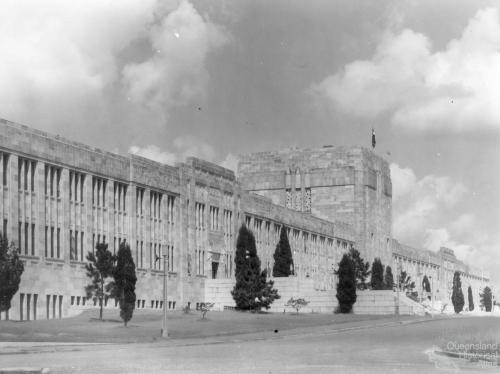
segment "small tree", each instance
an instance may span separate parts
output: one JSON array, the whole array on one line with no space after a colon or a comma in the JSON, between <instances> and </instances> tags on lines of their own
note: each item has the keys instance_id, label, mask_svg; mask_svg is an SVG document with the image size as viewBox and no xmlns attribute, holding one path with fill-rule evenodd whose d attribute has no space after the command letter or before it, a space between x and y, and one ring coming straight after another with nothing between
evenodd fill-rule
<instances>
[{"instance_id":1,"label":"small tree","mask_svg":"<svg viewBox=\"0 0 500 374\"><path fill-rule=\"evenodd\" d=\"M242 225L239 231L236 248L235 261L235 273L236 283L231 293L238 309L245 310L257 310L263 307L268 309L271 303L279 297L277 290L273 289L274 281L267 281L267 271L261 272L261 263L257 253L254 235L245 225Z\"/></svg>"},{"instance_id":2,"label":"small tree","mask_svg":"<svg viewBox=\"0 0 500 374\"><path fill-rule=\"evenodd\" d=\"M469 284L468 291L468 299L469 311L473 311L474 309L473 295L471 286Z\"/></svg>"},{"instance_id":3,"label":"small tree","mask_svg":"<svg viewBox=\"0 0 500 374\"><path fill-rule=\"evenodd\" d=\"M86 257L88 263L85 265L87 277L92 281L85 288L87 298L94 297L98 299L100 308L99 319L102 320L103 314L103 298L110 296L110 288L112 287L111 283L106 280L111 277L112 277L114 269L115 257L108 249L108 244L104 243L97 243L95 254L89 251Z\"/></svg>"},{"instance_id":4,"label":"small tree","mask_svg":"<svg viewBox=\"0 0 500 374\"><path fill-rule=\"evenodd\" d=\"M207 312L211 311L215 303L202 303L201 308L202 315L202 319L205 319L206 317Z\"/></svg>"},{"instance_id":5,"label":"small tree","mask_svg":"<svg viewBox=\"0 0 500 374\"><path fill-rule=\"evenodd\" d=\"M424 277L422 281L422 287L423 291L428 293L431 292L431 286L428 278L425 274Z\"/></svg>"},{"instance_id":6,"label":"small tree","mask_svg":"<svg viewBox=\"0 0 500 374\"><path fill-rule=\"evenodd\" d=\"M339 264L338 270L334 273L338 276L337 291L336 295L339 305L339 311L342 313L351 313L353 304L356 302L356 281L355 270L349 255L348 254L344 254Z\"/></svg>"},{"instance_id":7,"label":"small tree","mask_svg":"<svg viewBox=\"0 0 500 374\"><path fill-rule=\"evenodd\" d=\"M0 233L0 312L6 311L10 310L12 297L17 293L21 281L21 277L24 270L24 266L21 260L19 259L18 250L12 242L9 246L7 237Z\"/></svg>"},{"instance_id":8,"label":"small tree","mask_svg":"<svg viewBox=\"0 0 500 374\"><path fill-rule=\"evenodd\" d=\"M372 263L371 280L371 288L374 290L383 290L384 288L384 267L381 262L380 258L375 258L373 264Z\"/></svg>"},{"instance_id":9,"label":"small tree","mask_svg":"<svg viewBox=\"0 0 500 374\"><path fill-rule=\"evenodd\" d=\"M398 285L400 290L404 291L407 295L412 294L414 289L415 289L415 282L412 281L410 276L404 271L401 271L399 279L399 283Z\"/></svg>"},{"instance_id":10,"label":"small tree","mask_svg":"<svg viewBox=\"0 0 500 374\"><path fill-rule=\"evenodd\" d=\"M273 277L287 277L293 274L293 259L287 233L287 228L284 226L282 226L279 241L276 246L274 254Z\"/></svg>"},{"instance_id":11,"label":"small tree","mask_svg":"<svg viewBox=\"0 0 500 374\"><path fill-rule=\"evenodd\" d=\"M387 266L385 270L384 285L385 289L388 290L393 290L394 286L394 281L391 267L389 266Z\"/></svg>"},{"instance_id":12,"label":"small tree","mask_svg":"<svg viewBox=\"0 0 500 374\"><path fill-rule=\"evenodd\" d=\"M492 293L491 289L487 286L483 289L483 291L480 295L480 300L481 304L485 310L487 312L491 312L492 306Z\"/></svg>"},{"instance_id":13,"label":"small tree","mask_svg":"<svg viewBox=\"0 0 500 374\"><path fill-rule=\"evenodd\" d=\"M459 271L455 271L453 281L452 302L456 314L460 313L463 309L464 303L464 297L461 286L460 274Z\"/></svg>"},{"instance_id":14,"label":"small tree","mask_svg":"<svg viewBox=\"0 0 500 374\"><path fill-rule=\"evenodd\" d=\"M120 316L124 322L125 327L132 318L136 300L135 290L135 286L137 279L135 271L135 266L129 246L125 241L121 243L117 256L117 263L113 274L114 282L112 287L113 291L113 296L119 300L120 312Z\"/></svg>"},{"instance_id":15,"label":"small tree","mask_svg":"<svg viewBox=\"0 0 500 374\"><path fill-rule=\"evenodd\" d=\"M356 289L363 290L368 288L367 280L370 275L370 264L361 257L360 252L353 247L351 247L348 254L352 263L354 267L355 274L356 280Z\"/></svg>"},{"instance_id":16,"label":"small tree","mask_svg":"<svg viewBox=\"0 0 500 374\"><path fill-rule=\"evenodd\" d=\"M298 298L296 299L292 297L292 298L289 299L285 305L287 307L291 307L295 309L297 313L298 314L299 314L299 310L303 307L307 306L309 303L309 301L307 301L303 298Z\"/></svg>"}]
</instances>

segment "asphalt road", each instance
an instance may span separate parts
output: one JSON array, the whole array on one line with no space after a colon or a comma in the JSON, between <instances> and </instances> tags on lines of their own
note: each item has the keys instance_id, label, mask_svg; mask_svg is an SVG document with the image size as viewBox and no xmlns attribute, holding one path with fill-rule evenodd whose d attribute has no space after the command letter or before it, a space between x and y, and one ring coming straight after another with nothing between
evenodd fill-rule
<instances>
[{"instance_id":1,"label":"asphalt road","mask_svg":"<svg viewBox=\"0 0 500 374\"><path fill-rule=\"evenodd\" d=\"M51 373L243 373L389 373L408 372L412 373L445 372L500 372L498 367L493 368L477 362L468 363L464 361L449 359L432 353L432 347L447 341L461 340L462 342L492 339L497 339L500 331L500 318L456 318L398 325L373 327L356 330L338 331L338 326L313 328L309 331L278 333L271 332L258 334L231 336L207 339L176 340L144 344L47 347L41 351L35 348L24 353L18 352L11 354L4 352L0 355L0 367L30 366L51 368Z\"/></svg>"}]
</instances>

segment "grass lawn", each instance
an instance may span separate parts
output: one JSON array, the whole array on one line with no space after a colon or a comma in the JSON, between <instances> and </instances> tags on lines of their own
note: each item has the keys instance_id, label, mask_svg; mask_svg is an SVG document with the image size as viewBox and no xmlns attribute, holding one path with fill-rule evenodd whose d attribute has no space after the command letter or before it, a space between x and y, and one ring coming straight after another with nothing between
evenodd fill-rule
<instances>
[{"instance_id":1,"label":"grass lawn","mask_svg":"<svg viewBox=\"0 0 500 374\"><path fill-rule=\"evenodd\" d=\"M20 321L0 321L0 341L26 341L33 342L37 341L58 342L140 342L153 341L159 338L161 326L161 311L136 310L126 329L119 316L119 310L104 310L103 322L98 320L99 310L89 310L76 317L56 320ZM378 319L387 318L387 316L378 316L331 314L308 314L256 313L229 311L208 313L206 320L201 320L201 312L194 311L187 315L180 311L168 313L168 326L169 336L173 338L192 338L255 332L274 331L280 331L312 326L339 325Z\"/></svg>"}]
</instances>

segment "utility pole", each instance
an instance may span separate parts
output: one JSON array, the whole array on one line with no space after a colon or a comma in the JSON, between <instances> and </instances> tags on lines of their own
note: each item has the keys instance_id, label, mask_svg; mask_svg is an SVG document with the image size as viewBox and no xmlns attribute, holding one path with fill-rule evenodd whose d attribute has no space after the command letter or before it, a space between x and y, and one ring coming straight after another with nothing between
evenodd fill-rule
<instances>
[{"instance_id":1,"label":"utility pole","mask_svg":"<svg viewBox=\"0 0 500 374\"><path fill-rule=\"evenodd\" d=\"M167 291L168 269L168 261L167 254L163 252L163 265L164 269L163 274L164 279L163 284L163 312L162 325L161 336L164 338L168 338L167 319Z\"/></svg>"},{"instance_id":2,"label":"utility pole","mask_svg":"<svg viewBox=\"0 0 500 374\"><path fill-rule=\"evenodd\" d=\"M397 288L396 286L397 294L396 309L396 313L395 313L399 318L400 310L400 279L401 265L400 261L398 261L397 266Z\"/></svg>"}]
</instances>

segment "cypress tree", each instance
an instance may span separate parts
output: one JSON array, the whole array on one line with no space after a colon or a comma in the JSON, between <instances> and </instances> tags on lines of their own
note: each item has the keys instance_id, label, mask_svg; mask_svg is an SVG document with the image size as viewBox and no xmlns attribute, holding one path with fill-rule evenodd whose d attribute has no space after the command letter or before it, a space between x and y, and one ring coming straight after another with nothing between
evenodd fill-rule
<instances>
[{"instance_id":1,"label":"cypress tree","mask_svg":"<svg viewBox=\"0 0 500 374\"><path fill-rule=\"evenodd\" d=\"M277 244L274 254L273 277L287 277L293 274L293 261L292 254L288 238L287 232L287 228L282 225L279 242Z\"/></svg>"},{"instance_id":2,"label":"cypress tree","mask_svg":"<svg viewBox=\"0 0 500 374\"><path fill-rule=\"evenodd\" d=\"M424 277L422 281L422 287L425 292L431 292L431 286L428 278L425 274Z\"/></svg>"},{"instance_id":3,"label":"cypress tree","mask_svg":"<svg viewBox=\"0 0 500 374\"><path fill-rule=\"evenodd\" d=\"M351 313L353 304L356 302L356 285L355 270L351 260L348 254L344 254L339 264L338 270L334 273L338 276L337 291L336 297L338 301L339 305L339 311L342 313Z\"/></svg>"},{"instance_id":4,"label":"cypress tree","mask_svg":"<svg viewBox=\"0 0 500 374\"><path fill-rule=\"evenodd\" d=\"M273 281L266 282L267 275L266 271L261 272L261 263L257 253L254 235L245 225L242 225L239 231L236 248L235 261L235 273L236 283L231 293L238 309L245 310L256 310L264 307L267 309L274 299L279 298L277 291L272 288Z\"/></svg>"},{"instance_id":5,"label":"cypress tree","mask_svg":"<svg viewBox=\"0 0 500 374\"><path fill-rule=\"evenodd\" d=\"M372 263L371 280L371 288L374 290L383 290L384 288L384 268L379 258L375 258L373 264Z\"/></svg>"},{"instance_id":6,"label":"cypress tree","mask_svg":"<svg viewBox=\"0 0 500 374\"><path fill-rule=\"evenodd\" d=\"M468 289L468 297L469 311L473 311L474 309L473 295L471 286L469 286Z\"/></svg>"},{"instance_id":7,"label":"cypress tree","mask_svg":"<svg viewBox=\"0 0 500 374\"><path fill-rule=\"evenodd\" d=\"M370 264L362 258L359 251L352 247L351 247L348 254L350 258L355 270L356 284L356 289L363 290L368 288L367 281L370 274Z\"/></svg>"},{"instance_id":8,"label":"cypress tree","mask_svg":"<svg viewBox=\"0 0 500 374\"><path fill-rule=\"evenodd\" d=\"M107 249L109 244L103 243L97 243L95 254L89 251L86 257L88 262L85 266L87 277L91 279L91 283L85 287L86 294L87 298L94 297L98 299L100 308L99 319L102 320L103 312L103 299L110 295L110 291L109 282L107 285L105 280L113 275L114 268L115 256Z\"/></svg>"},{"instance_id":9,"label":"cypress tree","mask_svg":"<svg viewBox=\"0 0 500 374\"><path fill-rule=\"evenodd\" d=\"M394 281L391 267L389 266L387 266L385 270L384 285L385 289L388 290L393 290L394 286Z\"/></svg>"},{"instance_id":10,"label":"cypress tree","mask_svg":"<svg viewBox=\"0 0 500 374\"><path fill-rule=\"evenodd\" d=\"M13 242L9 245L7 237L0 233L0 312L7 311L11 308L11 303L12 297L17 293L21 281L21 277L24 270L24 266L18 255L19 250L15 247Z\"/></svg>"},{"instance_id":11,"label":"cypress tree","mask_svg":"<svg viewBox=\"0 0 500 374\"><path fill-rule=\"evenodd\" d=\"M483 289L483 293L480 294L480 300L481 304L484 308L486 312L491 312L492 306L492 294L491 289L487 286Z\"/></svg>"},{"instance_id":12,"label":"cypress tree","mask_svg":"<svg viewBox=\"0 0 500 374\"><path fill-rule=\"evenodd\" d=\"M135 306L136 298L135 291L135 287L137 279L135 271L135 266L129 246L124 240L121 244L117 255L117 261L115 270L113 275L114 279L113 290L113 295L119 300L120 312L120 316L124 322L125 327L130 320L131 320Z\"/></svg>"},{"instance_id":13,"label":"cypress tree","mask_svg":"<svg viewBox=\"0 0 500 374\"><path fill-rule=\"evenodd\" d=\"M459 271L455 271L453 281L452 302L456 314L460 313L463 309L464 303L464 297L461 286L460 274Z\"/></svg>"}]
</instances>

